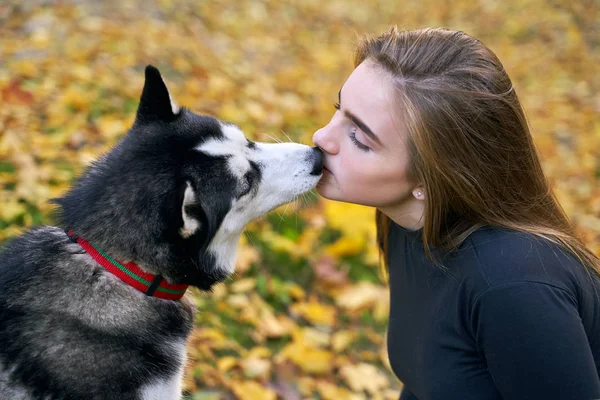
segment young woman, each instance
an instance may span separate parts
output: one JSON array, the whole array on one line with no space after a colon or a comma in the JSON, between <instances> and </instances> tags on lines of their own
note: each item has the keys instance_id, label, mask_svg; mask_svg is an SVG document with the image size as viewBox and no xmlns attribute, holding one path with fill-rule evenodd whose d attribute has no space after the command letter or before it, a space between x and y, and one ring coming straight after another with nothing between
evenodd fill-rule
<instances>
[{"instance_id":1,"label":"young woman","mask_svg":"<svg viewBox=\"0 0 600 400\"><path fill-rule=\"evenodd\" d=\"M396 27L376 38L366 38L356 48L355 69L341 88L334 118L313 136L314 143L324 151L324 174L317 191L326 198L376 207L377 231L384 262L388 269L391 297L388 336L389 357L394 372L404 384L400 400L503 399L600 399L600 260L578 240L544 176L522 109L510 79L495 55L479 41L463 33L438 28L398 32Z\"/></svg>"}]
</instances>

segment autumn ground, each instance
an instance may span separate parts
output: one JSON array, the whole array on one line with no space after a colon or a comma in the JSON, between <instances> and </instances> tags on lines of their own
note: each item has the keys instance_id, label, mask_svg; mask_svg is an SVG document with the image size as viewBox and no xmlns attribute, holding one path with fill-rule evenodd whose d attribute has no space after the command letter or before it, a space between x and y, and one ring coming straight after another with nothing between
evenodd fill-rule
<instances>
[{"instance_id":1,"label":"autumn ground","mask_svg":"<svg viewBox=\"0 0 600 400\"><path fill-rule=\"evenodd\" d=\"M352 69L351 50L357 34L382 32L394 23L403 28L442 26L463 30L483 40L503 61L525 106L546 171L561 202L587 244L600 254L600 24L600 11L595 0L427 1L415 2L350 0L264 1L231 0L223 1L56 1L0 2L0 242L17 234L28 226L53 222L48 199L60 195L89 162L115 143L131 124L142 87L144 66L150 62L161 69L177 101L186 107L236 123L256 141L292 140L310 144L312 133L330 119L339 88ZM240 245L237 275L210 294L193 293L198 305L197 324L189 344L190 359L184 386L191 399L388 399L397 398L401 385L388 368L384 337L388 305L387 290L377 267L372 209L329 202L312 195L251 224Z\"/></svg>"}]
</instances>

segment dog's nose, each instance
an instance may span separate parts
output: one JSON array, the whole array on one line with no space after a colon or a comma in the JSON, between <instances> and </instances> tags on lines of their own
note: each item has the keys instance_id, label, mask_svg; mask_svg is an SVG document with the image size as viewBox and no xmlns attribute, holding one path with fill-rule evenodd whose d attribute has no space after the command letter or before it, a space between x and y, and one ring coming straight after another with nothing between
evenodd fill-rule
<instances>
[{"instance_id":1,"label":"dog's nose","mask_svg":"<svg viewBox=\"0 0 600 400\"><path fill-rule=\"evenodd\" d=\"M311 151L309 160L313 162L313 168L310 174L313 175L319 175L322 173L323 165L323 154L319 147L315 147L317 146L311 148Z\"/></svg>"}]
</instances>

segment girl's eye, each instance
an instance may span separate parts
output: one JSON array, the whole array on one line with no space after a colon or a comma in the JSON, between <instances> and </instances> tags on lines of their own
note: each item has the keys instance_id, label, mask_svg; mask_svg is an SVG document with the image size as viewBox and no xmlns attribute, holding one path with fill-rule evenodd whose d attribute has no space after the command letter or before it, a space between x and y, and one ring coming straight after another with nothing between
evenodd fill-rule
<instances>
[{"instance_id":1,"label":"girl's eye","mask_svg":"<svg viewBox=\"0 0 600 400\"><path fill-rule=\"evenodd\" d=\"M356 139L356 127L353 127L349 135L350 138L356 147L358 147L361 151L365 151L366 152L370 151L370 148L362 143ZM336 110L340 110L340 103L336 103L335 102L334 107Z\"/></svg>"},{"instance_id":2,"label":"girl's eye","mask_svg":"<svg viewBox=\"0 0 600 400\"><path fill-rule=\"evenodd\" d=\"M350 139L351 139L355 146L361 150L366 152L370 151L370 148L362 143L356 139L356 128L353 128L349 134Z\"/></svg>"}]
</instances>

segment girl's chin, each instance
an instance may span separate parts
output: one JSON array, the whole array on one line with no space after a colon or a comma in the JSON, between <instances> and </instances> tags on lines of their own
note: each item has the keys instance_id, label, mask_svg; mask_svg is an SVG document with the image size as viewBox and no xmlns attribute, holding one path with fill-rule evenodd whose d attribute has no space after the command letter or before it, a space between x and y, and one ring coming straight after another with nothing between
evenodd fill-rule
<instances>
[{"instance_id":1,"label":"girl's chin","mask_svg":"<svg viewBox=\"0 0 600 400\"><path fill-rule=\"evenodd\" d=\"M327 199L332 199L330 196L330 191L327 184L322 180L317 184L316 189L317 193L322 197L326 198Z\"/></svg>"},{"instance_id":2,"label":"girl's chin","mask_svg":"<svg viewBox=\"0 0 600 400\"><path fill-rule=\"evenodd\" d=\"M347 201L342 198L340 198L339 193L338 193L334 190L330 184L321 184L321 182L317 185L316 189L317 193L322 197L329 200L336 201L340 201L344 202Z\"/></svg>"}]
</instances>

